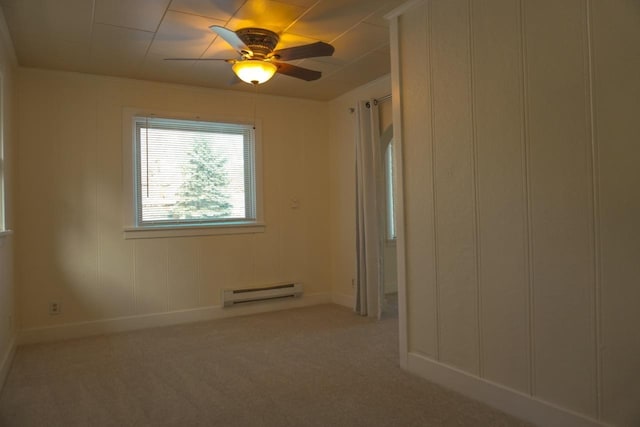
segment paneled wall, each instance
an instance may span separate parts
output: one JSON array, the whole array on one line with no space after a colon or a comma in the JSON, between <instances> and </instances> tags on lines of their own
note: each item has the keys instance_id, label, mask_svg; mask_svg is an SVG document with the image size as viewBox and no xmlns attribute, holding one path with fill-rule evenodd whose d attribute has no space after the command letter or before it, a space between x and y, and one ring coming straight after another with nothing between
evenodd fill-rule
<instances>
[{"instance_id":1,"label":"paneled wall","mask_svg":"<svg viewBox=\"0 0 640 427\"><path fill-rule=\"evenodd\" d=\"M4 382L3 369L8 369L9 358L13 349L15 333L14 322L15 309L14 308L14 299L15 290L13 276L13 236L9 235L0 237L0 340L0 390Z\"/></svg>"},{"instance_id":2,"label":"paneled wall","mask_svg":"<svg viewBox=\"0 0 640 427\"><path fill-rule=\"evenodd\" d=\"M0 172L4 179L4 196L0 190L0 197L4 197L4 214L5 226L9 230L13 229L15 221L14 199L15 167L15 153L16 143L14 122L15 118L15 103L14 90L16 61L2 10L0 8L0 73L2 77L0 82L1 104L0 127L1 135L0 148L3 152L1 158ZM13 270L14 242L14 235L0 233L0 390L3 386L4 376L8 369L11 355L14 348L15 326L15 308L14 304L15 286ZM3 207L0 200L0 210Z\"/></svg>"},{"instance_id":3,"label":"paneled wall","mask_svg":"<svg viewBox=\"0 0 640 427\"><path fill-rule=\"evenodd\" d=\"M635 0L538 0L534 2L506 0L433 0L420 2L398 17L403 145L409 351L577 413L617 425L640 425L640 343L638 339L640 284L640 145L640 3Z\"/></svg>"},{"instance_id":4,"label":"paneled wall","mask_svg":"<svg viewBox=\"0 0 640 427\"><path fill-rule=\"evenodd\" d=\"M250 94L44 70L21 69L19 77L19 147L17 267L20 326L25 329L143 314L159 313L220 305L220 291L225 288L257 286L282 281L299 281L305 284L305 294L329 294L328 196L329 192L327 103ZM265 233L200 237L127 240L123 239L123 175L122 134L123 106L226 117L252 118L255 98L257 116L262 122L264 208L266 227ZM62 313L53 317L47 313L50 300L61 303ZM292 210L291 201L298 198L299 207Z\"/></svg>"}]
</instances>

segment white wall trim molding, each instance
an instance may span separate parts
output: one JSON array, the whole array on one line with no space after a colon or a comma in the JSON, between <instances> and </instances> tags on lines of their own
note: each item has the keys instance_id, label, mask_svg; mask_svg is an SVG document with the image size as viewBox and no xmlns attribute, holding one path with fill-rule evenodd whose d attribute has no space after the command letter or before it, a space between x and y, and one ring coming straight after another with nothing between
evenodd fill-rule
<instances>
[{"instance_id":1,"label":"white wall trim molding","mask_svg":"<svg viewBox=\"0 0 640 427\"><path fill-rule=\"evenodd\" d=\"M447 388L482 402L509 414L539 426L550 427L609 427L609 425L575 412L481 378L472 375L456 368L440 363L418 353L410 352L408 356L407 367L408 371Z\"/></svg>"},{"instance_id":2,"label":"white wall trim molding","mask_svg":"<svg viewBox=\"0 0 640 427\"><path fill-rule=\"evenodd\" d=\"M16 347L16 343L15 339L11 339L8 347L6 352L3 356L2 361L0 365L0 392L4 385L8 375L15 353Z\"/></svg>"},{"instance_id":3,"label":"white wall trim molding","mask_svg":"<svg viewBox=\"0 0 640 427\"><path fill-rule=\"evenodd\" d=\"M355 305L355 295L349 295L335 292L331 294L331 301L336 304L352 309L354 309Z\"/></svg>"},{"instance_id":4,"label":"white wall trim molding","mask_svg":"<svg viewBox=\"0 0 640 427\"><path fill-rule=\"evenodd\" d=\"M331 294L325 293L306 294L298 299L270 301L225 308L221 306L214 306L185 310L148 314L66 324L21 330L18 334L18 345L78 338L90 336L122 332L134 330L197 322L269 312L315 305L332 303Z\"/></svg>"}]
</instances>

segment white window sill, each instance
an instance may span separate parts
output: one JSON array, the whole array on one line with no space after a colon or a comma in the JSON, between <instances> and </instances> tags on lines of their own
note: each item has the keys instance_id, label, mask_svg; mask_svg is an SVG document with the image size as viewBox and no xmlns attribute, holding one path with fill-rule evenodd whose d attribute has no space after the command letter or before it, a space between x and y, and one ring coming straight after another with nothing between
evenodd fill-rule
<instances>
[{"instance_id":1,"label":"white window sill","mask_svg":"<svg viewBox=\"0 0 640 427\"><path fill-rule=\"evenodd\" d=\"M14 233L13 232L12 230L11 230L0 230L0 238L8 236Z\"/></svg>"},{"instance_id":2,"label":"white window sill","mask_svg":"<svg viewBox=\"0 0 640 427\"><path fill-rule=\"evenodd\" d=\"M138 227L128 227L124 229L124 239L130 239L161 238L180 237L188 237L218 235L243 234L263 233L265 230L265 224L251 223L249 224L233 224L202 226L184 226L178 227L174 226Z\"/></svg>"}]
</instances>

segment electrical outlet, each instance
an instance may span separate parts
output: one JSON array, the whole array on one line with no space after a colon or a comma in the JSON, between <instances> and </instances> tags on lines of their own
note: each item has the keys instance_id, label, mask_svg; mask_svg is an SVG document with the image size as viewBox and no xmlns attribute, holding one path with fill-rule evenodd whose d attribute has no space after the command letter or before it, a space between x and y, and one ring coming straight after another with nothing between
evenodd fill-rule
<instances>
[{"instance_id":1,"label":"electrical outlet","mask_svg":"<svg viewBox=\"0 0 640 427\"><path fill-rule=\"evenodd\" d=\"M60 303L56 302L50 302L49 305L49 314L52 315L56 315L61 313L61 307Z\"/></svg>"}]
</instances>

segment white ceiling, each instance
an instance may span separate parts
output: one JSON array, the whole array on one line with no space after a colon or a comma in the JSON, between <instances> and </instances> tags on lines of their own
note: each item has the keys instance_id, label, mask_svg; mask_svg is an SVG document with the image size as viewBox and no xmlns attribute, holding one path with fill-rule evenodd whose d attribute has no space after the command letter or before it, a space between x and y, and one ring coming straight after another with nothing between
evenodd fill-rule
<instances>
[{"instance_id":1,"label":"white ceiling","mask_svg":"<svg viewBox=\"0 0 640 427\"><path fill-rule=\"evenodd\" d=\"M405 0L55 0L0 0L21 66L55 69L236 90L254 91L250 85L243 83L231 84L233 77L230 64L222 61L164 61L168 57L187 57L238 58L237 53L207 28L215 23L233 30L251 26L270 29L282 35L278 49L314 42L319 40L333 44L336 50L333 56L296 61L291 63L323 72L321 80L308 82L278 74L270 81L260 86L259 91L263 93L327 100L388 73L390 69L388 24L383 16Z\"/></svg>"}]
</instances>

